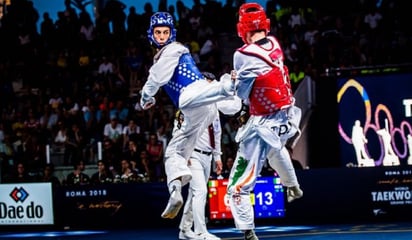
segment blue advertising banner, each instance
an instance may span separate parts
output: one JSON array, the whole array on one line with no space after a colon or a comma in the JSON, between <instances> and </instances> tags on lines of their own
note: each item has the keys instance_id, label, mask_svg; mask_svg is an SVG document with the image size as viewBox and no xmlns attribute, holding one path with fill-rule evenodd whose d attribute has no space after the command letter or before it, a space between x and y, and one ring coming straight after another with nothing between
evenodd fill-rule
<instances>
[{"instance_id":1,"label":"blue advertising banner","mask_svg":"<svg viewBox=\"0 0 412 240\"><path fill-rule=\"evenodd\" d=\"M371 221L400 221L409 220L412 213L412 166L392 166L389 167L336 168L303 170L298 171L298 177L304 193L303 197L291 203L286 203L286 220L306 222L313 222L318 221L322 223L337 223Z\"/></svg>"},{"instance_id":2,"label":"blue advertising banner","mask_svg":"<svg viewBox=\"0 0 412 240\"><path fill-rule=\"evenodd\" d=\"M166 219L162 219L160 215L167 203L169 194L165 183L119 183L117 184L85 185L86 186L66 186L56 189L55 199L56 211L56 220L58 225L64 227L88 227L105 228L128 227L145 227L166 224L175 224L174 220Z\"/></svg>"},{"instance_id":3,"label":"blue advertising banner","mask_svg":"<svg viewBox=\"0 0 412 240\"><path fill-rule=\"evenodd\" d=\"M303 197L290 203L284 201L284 193L278 178L261 178L256 186L256 190L252 198L256 210L255 215L257 224L286 223L290 222L295 223L339 223L359 221L390 221L409 220L412 213L412 166L388 166L386 167L338 168L298 170L297 175L304 193ZM18 224L22 226L27 225L48 225L54 219L54 228L76 229L145 228L164 226L171 227L178 227L181 216L181 211L175 219L163 219L160 215L167 203L169 196L165 183L120 183L111 184L76 186L63 186L53 189L53 202L49 201L50 194L41 189L37 189L29 185L20 185L13 187L3 185L7 191L0 207L0 228ZM223 204L213 205L213 197L209 196L210 212L206 212L209 216L210 224L223 224L218 220L227 219L229 224L233 224L229 209ZM225 194L223 187L219 194L216 188L216 200ZM209 184L209 190L218 186L215 182ZM187 186L183 190L184 199L187 194ZM24 190L29 194L13 193ZM54 207L54 215L47 208ZM214 210L215 218L210 215ZM11 196L16 196L15 201Z\"/></svg>"}]
</instances>

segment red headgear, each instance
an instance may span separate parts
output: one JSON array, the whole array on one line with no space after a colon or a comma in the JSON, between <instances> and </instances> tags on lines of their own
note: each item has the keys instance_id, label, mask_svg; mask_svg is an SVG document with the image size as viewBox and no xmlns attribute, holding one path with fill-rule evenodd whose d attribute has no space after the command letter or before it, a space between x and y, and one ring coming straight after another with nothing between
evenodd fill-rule
<instances>
[{"instance_id":1,"label":"red headgear","mask_svg":"<svg viewBox=\"0 0 412 240\"><path fill-rule=\"evenodd\" d=\"M238 36L241 37L244 43L247 43L246 38L246 33L249 32L259 30L266 30L266 33L268 33L270 29L270 19L267 18L265 11L263 7L257 3L245 3L240 6L239 13L239 21L237 25Z\"/></svg>"}]
</instances>

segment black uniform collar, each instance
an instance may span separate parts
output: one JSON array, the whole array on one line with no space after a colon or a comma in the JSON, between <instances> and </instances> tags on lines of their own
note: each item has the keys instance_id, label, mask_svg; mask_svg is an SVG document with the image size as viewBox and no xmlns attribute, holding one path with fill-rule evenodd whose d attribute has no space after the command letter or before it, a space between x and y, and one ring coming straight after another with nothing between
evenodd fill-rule
<instances>
[{"instance_id":1,"label":"black uniform collar","mask_svg":"<svg viewBox=\"0 0 412 240\"><path fill-rule=\"evenodd\" d=\"M266 37L264 38L263 38L255 42L255 44L259 45L263 45L269 42L269 41Z\"/></svg>"}]
</instances>

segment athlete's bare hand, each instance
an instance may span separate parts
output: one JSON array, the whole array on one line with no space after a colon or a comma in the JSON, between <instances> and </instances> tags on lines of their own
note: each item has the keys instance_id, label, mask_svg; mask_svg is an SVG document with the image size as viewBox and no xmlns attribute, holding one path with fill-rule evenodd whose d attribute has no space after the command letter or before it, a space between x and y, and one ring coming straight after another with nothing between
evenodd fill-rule
<instances>
[{"instance_id":1,"label":"athlete's bare hand","mask_svg":"<svg viewBox=\"0 0 412 240\"><path fill-rule=\"evenodd\" d=\"M231 77L232 81L235 81L236 80L237 74L235 70L232 70L231 73Z\"/></svg>"}]
</instances>

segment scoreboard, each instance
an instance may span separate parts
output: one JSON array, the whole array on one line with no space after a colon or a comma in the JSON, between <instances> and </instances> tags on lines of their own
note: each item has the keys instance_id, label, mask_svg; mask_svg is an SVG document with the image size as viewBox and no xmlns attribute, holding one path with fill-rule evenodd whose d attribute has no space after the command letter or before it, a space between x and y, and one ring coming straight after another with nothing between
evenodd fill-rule
<instances>
[{"instance_id":1,"label":"scoreboard","mask_svg":"<svg viewBox=\"0 0 412 240\"><path fill-rule=\"evenodd\" d=\"M272 176L268 177L258 177L253 193L250 196L251 201L254 208L255 218L277 218L285 216L285 203L284 188L278 176ZM228 179L217 179L213 180L209 180L208 184L209 202L209 218L212 220L227 219L231 219L233 218L226 193L228 183Z\"/></svg>"}]
</instances>

